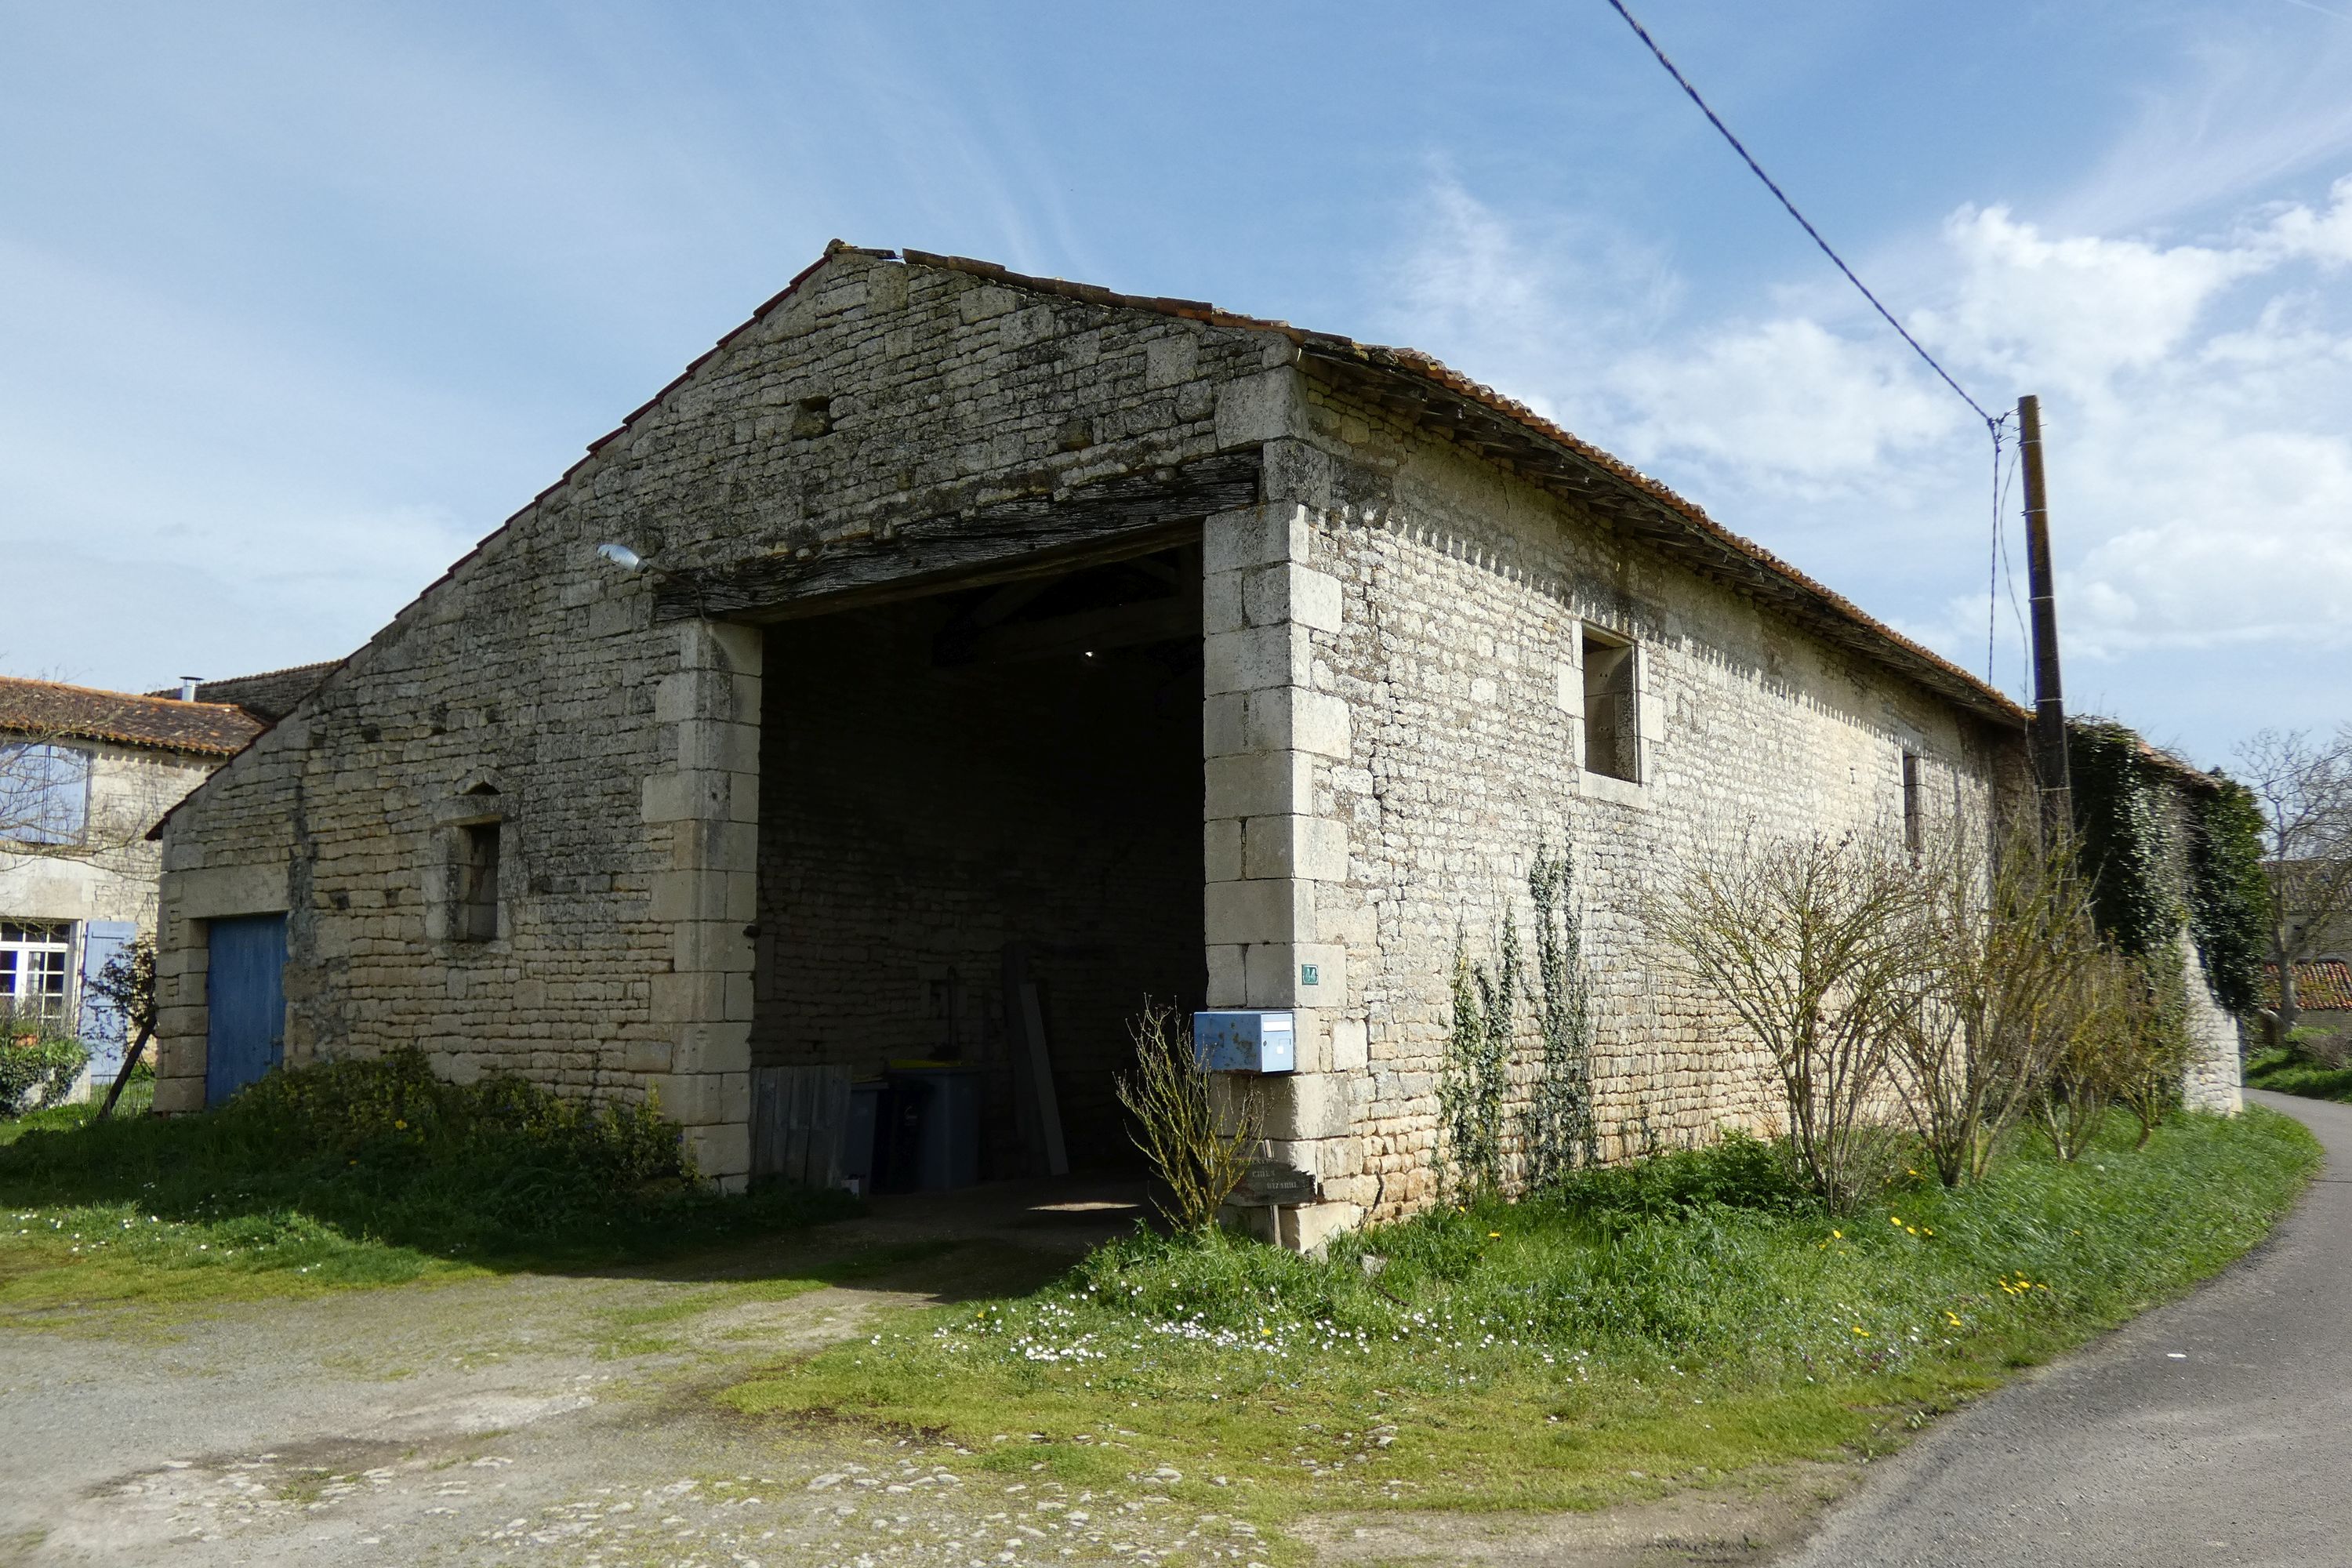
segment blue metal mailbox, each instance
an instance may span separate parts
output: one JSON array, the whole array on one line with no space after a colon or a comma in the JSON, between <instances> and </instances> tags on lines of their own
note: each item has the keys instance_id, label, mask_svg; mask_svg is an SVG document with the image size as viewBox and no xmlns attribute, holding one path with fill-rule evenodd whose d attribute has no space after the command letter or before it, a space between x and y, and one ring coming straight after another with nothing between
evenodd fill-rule
<instances>
[{"instance_id":1,"label":"blue metal mailbox","mask_svg":"<svg viewBox=\"0 0 2352 1568\"><path fill-rule=\"evenodd\" d=\"M1205 1071L1223 1072L1289 1073L1296 1069L1295 1019L1291 1011L1223 1010L1195 1013L1193 1022L1194 1055Z\"/></svg>"}]
</instances>

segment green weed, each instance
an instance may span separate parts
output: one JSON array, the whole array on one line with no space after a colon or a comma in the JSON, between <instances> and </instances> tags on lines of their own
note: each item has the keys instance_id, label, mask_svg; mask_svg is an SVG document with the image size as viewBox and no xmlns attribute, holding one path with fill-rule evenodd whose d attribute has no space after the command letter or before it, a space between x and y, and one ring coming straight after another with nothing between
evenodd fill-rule
<instances>
[{"instance_id":1,"label":"green weed","mask_svg":"<svg viewBox=\"0 0 2352 1568\"><path fill-rule=\"evenodd\" d=\"M2242 1078L2247 1086L2309 1098L2352 1102L2352 1067L2331 1068L2308 1060L2292 1048L2273 1048L2249 1058Z\"/></svg>"},{"instance_id":2,"label":"green weed","mask_svg":"<svg viewBox=\"0 0 2352 1568\"><path fill-rule=\"evenodd\" d=\"M1829 1219L1790 1186L1773 1150L1751 1141L1580 1176L1552 1198L1464 1205L1342 1239L1318 1260L1224 1237L1134 1237L1098 1250L1060 1281L1034 1293L905 1316L876 1334L736 1388L737 1406L935 1431L1004 1469L1036 1468L1091 1484L1169 1466L1184 1475L1177 1491L1276 1518L1309 1506L1586 1507L1766 1464L1874 1452L1899 1442L1906 1426L2211 1274L2256 1241L2299 1192L2319 1158L2312 1138L2290 1120L2253 1110L2239 1119L2179 1117L2140 1151L2122 1117L2076 1164L2053 1161L2039 1140L2020 1142L1982 1184L1953 1192L1917 1173L1850 1219Z\"/></svg>"},{"instance_id":3,"label":"green weed","mask_svg":"<svg viewBox=\"0 0 2352 1568\"><path fill-rule=\"evenodd\" d=\"M676 1128L640 1108L592 1108L511 1079L460 1086L435 1079L421 1058L409 1054L274 1073L218 1110L169 1121L131 1115L97 1122L89 1107L64 1107L0 1128L0 1311L26 1323L60 1306L265 1296L460 1276L484 1269L585 1268L663 1257L835 1217L851 1206L844 1196L783 1188L727 1199L695 1185L679 1160Z\"/></svg>"}]
</instances>

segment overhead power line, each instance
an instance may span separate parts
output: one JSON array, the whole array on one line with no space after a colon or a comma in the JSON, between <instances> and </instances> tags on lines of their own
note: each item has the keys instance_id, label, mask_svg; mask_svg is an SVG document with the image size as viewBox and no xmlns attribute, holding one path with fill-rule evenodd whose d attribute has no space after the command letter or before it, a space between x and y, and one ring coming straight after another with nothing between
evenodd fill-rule
<instances>
[{"instance_id":1,"label":"overhead power line","mask_svg":"<svg viewBox=\"0 0 2352 1568\"><path fill-rule=\"evenodd\" d=\"M1973 398L1917 340L1863 281L1806 217L1684 75L1622 0L1607 1L1736 153L1823 253L1923 362L1998 435L1999 421Z\"/></svg>"}]
</instances>

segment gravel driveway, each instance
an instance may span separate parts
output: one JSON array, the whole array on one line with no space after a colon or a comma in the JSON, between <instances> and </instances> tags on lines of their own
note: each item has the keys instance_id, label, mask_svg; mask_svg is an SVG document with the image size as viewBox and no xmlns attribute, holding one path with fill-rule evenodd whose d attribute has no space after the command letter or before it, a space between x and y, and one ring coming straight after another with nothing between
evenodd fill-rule
<instances>
[{"instance_id":1,"label":"gravel driveway","mask_svg":"<svg viewBox=\"0 0 2352 1568\"><path fill-rule=\"evenodd\" d=\"M1133 1216L1134 1210L1061 1189L1051 1209L1016 1203L993 1215L951 1201L877 1205L875 1216L725 1259L725 1273L675 1278L517 1276L215 1308L158 1331L152 1321L0 1330L0 1563L446 1563L879 1565L1157 1560L1180 1544L1202 1560L1244 1563L1263 1557L1248 1527L1155 1500L1148 1478L1115 1500L1003 1474L950 1473L927 1442L734 1417L707 1396L756 1366L856 1332L877 1311L1034 1281ZM898 1258L859 1283L769 1300L761 1281L803 1276L827 1257Z\"/></svg>"}]
</instances>

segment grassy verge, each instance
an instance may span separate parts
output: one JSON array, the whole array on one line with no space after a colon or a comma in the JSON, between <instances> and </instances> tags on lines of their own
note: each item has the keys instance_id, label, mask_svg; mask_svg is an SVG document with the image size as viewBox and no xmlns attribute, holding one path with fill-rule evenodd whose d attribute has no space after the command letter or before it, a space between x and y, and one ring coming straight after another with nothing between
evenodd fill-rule
<instances>
[{"instance_id":1,"label":"grassy verge","mask_svg":"<svg viewBox=\"0 0 2352 1568\"><path fill-rule=\"evenodd\" d=\"M2309 1098L2352 1102L2352 1068L2330 1068L2312 1063L2287 1048L2276 1048L2252 1056L2245 1065L2243 1080L2247 1086Z\"/></svg>"},{"instance_id":2,"label":"grassy verge","mask_svg":"<svg viewBox=\"0 0 2352 1568\"><path fill-rule=\"evenodd\" d=\"M461 1087L436 1081L418 1058L396 1058L276 1074L216 1112L165 1121L131 1114L99 1123L90 1106L63 1107L0 1125L0 1322L37 1323L58 1308L251 1298L459 1277L489 1268L603 1268L772 1234L845 1212L845 1198L787 1190L724 1200L695 1186L678 1168L674 1129L642 1112L595 1112L511 1080Z\"/></svg>"},{"instance_id":3,"label":"grassy verge","mask_svg":"<svg viewBox=\"0 0 2352 1568\"><path fill-rule=\"evenodd\" d=\"M1100 1250L1064 1280L1034 1294L899 1318L882 1332L740 1385L728 1396L739 1408L929 1432L974 1466L1087 1488L1139 1484L1267 1522L1331 1508L1587 1508L1777 1463L1873 1452L1942 1408L2211 1275L2260 1238L2318 1164L2316 1143L2291 1120L2255 1110L2238 1119L2179 1117L2138 1152L2120 1122L2074 1166L2023 1145L1980 1187L1953 1194L1917 1179L1853 1220L1823 1219L1783 1184L1769 1151L1750 1142L1584 1178L1564 1198L1444 1212L1344 1240L1321 1262L1224 1240L1130 1239Z\"/></svg>"}]
</instances>

